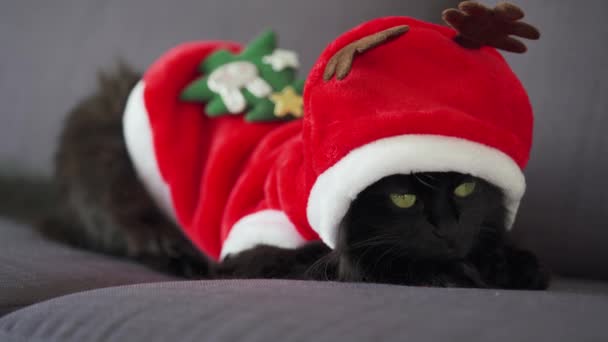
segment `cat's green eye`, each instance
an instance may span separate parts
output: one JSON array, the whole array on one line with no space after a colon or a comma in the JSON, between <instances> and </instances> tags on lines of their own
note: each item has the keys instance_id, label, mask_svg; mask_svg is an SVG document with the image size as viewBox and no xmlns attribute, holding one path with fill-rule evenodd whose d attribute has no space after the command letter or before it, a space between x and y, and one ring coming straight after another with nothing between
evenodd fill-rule
<instances>
[{"instance_id":1,"label":"cat's green eye","mask_svg":"<svg viewBox=\"0 0 608 342\"><path fill-rule=\"evenodd\" d=\"M463 198L471 195L474 191L476 186L476 182L466 182L459 185L459 186L454 189L454 194L459 197Z\"/></svg>"},{"instance_id":2,"label":"cat's green eye","mask_svg":"<svg viewBox=\"0 0 608 342\"><path fill-rule=\"evenodd\" d=\"M415 204L416 200L416 195L410 194L402 194L392 193L394 194L390 194L390 198L393 204L398 207L401 208L409 208L413 206Z\"/></svg>"}]
</instances>

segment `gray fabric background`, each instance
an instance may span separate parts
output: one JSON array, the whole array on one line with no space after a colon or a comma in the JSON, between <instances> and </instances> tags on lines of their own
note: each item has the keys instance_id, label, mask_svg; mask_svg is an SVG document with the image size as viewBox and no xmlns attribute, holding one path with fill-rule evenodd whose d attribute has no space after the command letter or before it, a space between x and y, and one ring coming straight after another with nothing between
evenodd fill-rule
<instances>
[{"instance_id":1,"label":"gray fabric background","mask_svg":"<svg viewBox=\"0 0 608 342\"><path fill-rule=\"evenodd\" d=\"M71 248L48 241L23 225L11 223L0 219L0 317L8 313L51 298L86 290L129 284L161 282L179 280L169 276L155 272L143 266L125 260ZM568 279L559 279L554 281L551 290L557 293L600 294L608 295L608 283Z\"/></svg>"},{"instance_id":2,"label":"gray fabric background","mask_svg":"<svg viewBox=\"0 0 608 342\"><path fill-rule=\"evenodd\" d=\"M105 287L137 283L176 280L168 276L151 271L143 266L126 261L80 250L49 242L24 226L0 220L0 316L29 305L51 298L80 291Z\"/></svg>"},{"instance_id":3,"label":"gray fabric background","mask_svg":"<svg viewBox=\"0 0 608 342\"><path fill-rule=\"evenodd\" d=\"M41 341L69 342L74 341L232 341L236 340L259 341L368 341L373 338L382 341L442 341L446 340L471 341L604 341L608 336L603 325L608 309L608 283L568 279L556 279L548 292L465 289L448 289L344 283L297 282L277 280L205 281L169 282L176 279L158 274L138 265L106 256L72 249L46 241L25 227L0 220L0 342ZM81 292L85 290L154 281L154 284L112 287L100 290Z\"/></svg>"},{"instance_id":4,"label":"gray fabric background","mask_svg":"<svg viewBox=\"0 0 608 342\"><path fill-rule=\"evenodd\" d=\"M93 87L95 69L110 67L118 56L143 68L169 47L187 40L200 39L225 39L246 41L267 26L280 31L283 46L299 50L306 71L325 45L339 34L364 20L384 15L408 15L438 21L442 9L459 1L353 0L255 0L250 1L194 0L167 1L157 0L3 0L1 5L0 20L0 165L9 165L49 172L53 146L66 111ZM520 0L515 2L527 10L529 21L537 25L544 34L540 42L530 44L530 52L523 56L508 55L508 59L528 90L536 111L536 137L531 162L527 171L529 187L515 231L519 239L535 250L556 269L567 274L608 278L608 226L608 177L608 140L607 129L608 89L608 24L604 17L608 10L608 2L601 0L570 1Z\"/></svg>"},{"instance_id":5,"label":"gray fabric background","mask_svg":"<svg viewBox=\"0 0 608 342\"><path fill-rule=\"evenodd\" d=\"M254 280L250 281L207 281L135 285L91 291L59 298L18 311L0 319L0 339L7 342L24 341L254 341L486 341L506 342L517 341L606 341L608 337L602 317L608 315L608 297L603 295L549 292L501 291L466 289L433 289L383 285Z\"/></svg>"}]
</instances>

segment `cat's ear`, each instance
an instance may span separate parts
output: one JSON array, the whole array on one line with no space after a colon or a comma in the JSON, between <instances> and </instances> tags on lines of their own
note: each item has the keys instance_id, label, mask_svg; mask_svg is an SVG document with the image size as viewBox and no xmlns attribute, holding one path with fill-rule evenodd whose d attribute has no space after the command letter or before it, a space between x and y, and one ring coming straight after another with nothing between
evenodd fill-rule
<instances>
[{"instance_id":1,"label":"cat's ear","mask_svg":"<svg viewBox=\"0 0 608 342\"><path fill-rule=\"evenodd\" d=\"M540 38L540 32L533 26L520 20L524 18L524 12L518 7L512 4L505 2L499 4L493 8L487 7L477 2L471 1L464 1L458 5L458 9L448 9L443 12L442 17L445 22L456 30L458 34L454 39L457 43L466 48L477 49L483 46L489 46L511 52L522 53L527 50L526 45L520 40L511 36L535 40Z\"/></svg>"}]
</instances>

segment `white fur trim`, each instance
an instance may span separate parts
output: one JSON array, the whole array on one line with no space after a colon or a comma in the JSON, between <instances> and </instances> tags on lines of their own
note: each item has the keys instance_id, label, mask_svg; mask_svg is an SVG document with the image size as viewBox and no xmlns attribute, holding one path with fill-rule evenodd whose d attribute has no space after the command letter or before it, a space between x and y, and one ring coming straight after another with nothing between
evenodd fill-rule
<instances>
[{"instance_id":1,"label":"white fur trim","mask_svg":"<svg viewBox=\"0 0 608 342\"><path fill-rule=\"evenodd\" d=\"M153 137L147 109L146 108L144 98L144 92L145 84L141 80L133 89L128 99L123 117L123 132L127 149L139 179L155 202L163 211L166 215L176 221L176 217L172 204L170 190L168 186L164 181L159 170L153 144Z\"/></svg>"},{"instance_id":2,"label":"white fur trim","mask_svg":"<svg viewBox=\"0 0 608 342\"><path fill-rule=\"evenodd\" d=\"M230 254L235 254L262 244L285 248L296 248L303 245L306 241L298 232L293 224L289 219L282 211L274 210L264 210L241 218L232 228L223 244L221 255L221 260Z\"/></svg>"},{"instance_id":3,"label":"white fur trim","mask_svg":"<svg viewBox=\"0 0 608 342\"><path fill-rule=\"evenodd\" d=\"M352 202L365 188L386 176L397 174L409 174L415 172L432 172L451 171L469 174L486 180L502 189L505 195L505 206L508 210L507 227L512 227L520 201L525 191L525 179L521 170L513 160L501 151L491 147L459 138L436 135L401 135L378 140L353 150L317 178L309 195L307 209L307 217L311 226L329 247L334 248L337 237L337 228Z\"/></svg>"}]
</instances>

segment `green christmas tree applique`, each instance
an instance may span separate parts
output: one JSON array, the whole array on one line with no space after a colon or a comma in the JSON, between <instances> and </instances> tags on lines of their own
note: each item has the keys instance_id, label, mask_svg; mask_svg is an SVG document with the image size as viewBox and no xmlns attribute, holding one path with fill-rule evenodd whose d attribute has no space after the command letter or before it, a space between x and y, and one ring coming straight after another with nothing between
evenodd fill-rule
<instances>
[{"instance_id":1,"label":"green christmas tree applique","mask_svg":"<svg viewBox=\"0 0 608 342\"><path fill-rule=\"evenodd\" d=\"M181 94L181 98L186 101L206 102L205 111L210 117L247 112L245 119L249 121L262 121L283 120L297 118L302 116L302 104L303 80L296 80L296 69L299 65L297 56L294 52L276 48L276 34L272 31L266 31L255 39L238 55L226 50L219 50L203 60L200 66L201 76L186 87Z\"/></svg>"}]
</instances>

